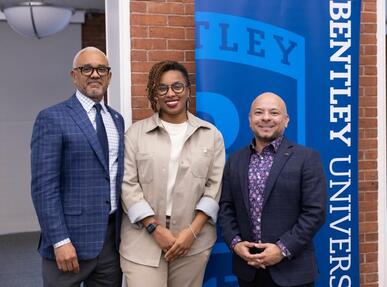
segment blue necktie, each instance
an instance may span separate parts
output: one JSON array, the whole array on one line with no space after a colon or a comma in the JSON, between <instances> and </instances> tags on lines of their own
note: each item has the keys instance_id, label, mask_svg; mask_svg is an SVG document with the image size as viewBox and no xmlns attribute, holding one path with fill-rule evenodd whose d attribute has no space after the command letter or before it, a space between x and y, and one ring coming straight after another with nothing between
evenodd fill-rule
<instances>
[{"instance_id":1,"label":"blue necktie","mask_svg":"<svg viewBox=\"0 0 387 287\"><path fill-rule=\"evenodd\" d=\"M96 128L97 136L101 145L107 165L109 166L109 151L108 140L106 130L103 121L101 113L102 106L98 103L97 102L94 106L96 110L96 119L95 117L96 123Z\"/></svg>"}]
</instances>

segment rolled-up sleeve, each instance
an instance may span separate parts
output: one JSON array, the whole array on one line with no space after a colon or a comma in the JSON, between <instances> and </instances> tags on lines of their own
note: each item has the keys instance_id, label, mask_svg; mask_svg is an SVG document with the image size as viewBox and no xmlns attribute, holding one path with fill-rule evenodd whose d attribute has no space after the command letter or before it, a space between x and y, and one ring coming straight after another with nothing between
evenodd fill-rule
<instances>
[{"instance_id":1,"label":"rolled-up sleeve","mask_svg":"<svg viewBox=\"0 0 387 287\"><path fill-rule=\"evenodd\" d=\"M136 223L145 218L146 217L156 214L152 208L145 198L142 188L139 182L137 162L136 161L136 155L138 151L136 138L139 136L136 134L137 130L129 128L125 135L125 147L124 170L124 174L123 178L121 199L123 208L128 215L129 219L132 223Z\"/></svg>"},{"instance_id":2,"label":"rolled-up sleeve","mask_svg":"<svg viewBox=\"0 0 387 287\"><path fill-rule=\"evenodd\" d=\"M219 209L218 203L220 198L221 190L221 184L225 162L225 151L223 138L220 132L217 129L215 133L214 146L214 153L212 161L208 171L208 173L205 185L205 189L204 193L202 197L197 204L195 209L203 212L210 217L210 222L215 224L217 220L217 216Z\"/></svg>"},{"instance_id":3,"label":"rolled-up sleeve","mask_svg":"<svg viewBox=\"0 0 387 287\"><path fill-rule=\"evenodd\" d=\"M152 216L156 215L155 214L153 210L147 201L143 200L134 204L129 208L128 209L128 216L131 222L132 223L136 223L147 217Z\"/></svg>"}]
</instances>

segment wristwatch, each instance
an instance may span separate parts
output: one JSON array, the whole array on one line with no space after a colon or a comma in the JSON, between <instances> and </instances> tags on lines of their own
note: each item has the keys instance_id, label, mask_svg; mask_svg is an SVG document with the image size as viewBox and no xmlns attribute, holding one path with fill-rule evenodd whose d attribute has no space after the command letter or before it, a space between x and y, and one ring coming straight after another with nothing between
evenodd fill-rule
<instances>
[{"instance_id":1,"label":"wristwatch","mask_svg":"<svg viewBox=\"0 0 387 287\"><path fill-rule=\"evenodd\" d=\"M148 232L150 234L152 234L155 230L159 224L160 223L154 222L151 223L146 226L147 233Z\"/></svg>"}]
</instances>

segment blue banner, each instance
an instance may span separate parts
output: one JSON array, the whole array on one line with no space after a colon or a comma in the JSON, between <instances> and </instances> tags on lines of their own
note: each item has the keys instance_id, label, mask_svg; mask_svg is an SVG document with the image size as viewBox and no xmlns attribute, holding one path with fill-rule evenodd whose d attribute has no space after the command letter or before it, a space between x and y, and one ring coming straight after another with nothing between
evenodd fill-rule
<instances>
[{"instance_id":1,"label":"blue banner","mask_svg":"<svg viewBox=\"0 0 387 287\"><path fill-rule=\"evenodd\" d=\"M293 141L312 147L320 152L327 176L328 198L326 223L315 238L320 275L316 287L339 286L360 286L359 277L357 164L358 118L358 71L360 23L360 1L333 0L329 1L311 0L302 2L283 0L257 0L221 1L195 0L197 91L196 108L199 116L216 124L224 136L227 153L233 152L248 144L253 136L248 125L248 114L252 100L258 95L269 90L281 96L287 104L290 121L286 136ZM204 287L239 286L231 271L231 255L219 235L206 272Z\"/></svg>"}]
</instances>

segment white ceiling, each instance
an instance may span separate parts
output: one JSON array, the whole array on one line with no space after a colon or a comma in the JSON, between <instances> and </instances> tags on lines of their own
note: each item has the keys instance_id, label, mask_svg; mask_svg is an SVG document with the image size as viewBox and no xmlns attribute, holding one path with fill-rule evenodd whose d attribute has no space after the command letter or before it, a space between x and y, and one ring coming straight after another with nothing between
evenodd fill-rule
<instances>
[{"instance_id":1,"label":"white ceiling","mask_svg":"<svg viewBox=\"0 0 387 287\"><path fill-rule=\"evenodd\" d=\"M42 2L59 6L66 6L74 8L76 10L83 10L93 12L104 12L105 8L105 0L42 0L39 2ZM0 9L4 8L8 6L13 6L23 2L28 2L25 0L0 0Z\"/></svg>"}]
</instances>

